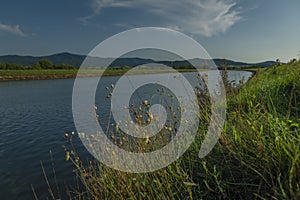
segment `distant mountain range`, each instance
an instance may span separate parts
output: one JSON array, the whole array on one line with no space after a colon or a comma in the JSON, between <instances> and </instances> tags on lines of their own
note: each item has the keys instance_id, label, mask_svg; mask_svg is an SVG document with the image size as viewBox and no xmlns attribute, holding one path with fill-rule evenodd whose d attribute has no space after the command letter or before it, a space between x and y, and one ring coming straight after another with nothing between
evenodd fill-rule
<instances>
[{"instance_id":1,"label":"distant mountain range","mask_svg":"<svg viewBox=\"0 0 300 200\"><path fill-rule=\"evenodd\" d=\"M86 56L73 54L69 53L58 53L60 54L55 54L47 56L37 56L39 57L32 56L28 56L10 55L0 56L0 62L3 63L12 63L21 64L25 66L33 65L34 64L41 60L48 60L55 64L68 64L76 66L80 66Z\"/></svg>"},{"instance_id":2,"label":"distant mountain range","mask_svg":"<svg viewBox=\"0 0 300 200\"><path fill-rule=\"evenodd\" d=\"M25 66L29 66L34 64L42 60L48 60L55 64L67 64L79 67L87 56L82 55L78 55L64 52L64 53L55 54L47 56L37 56L39 57L32 56L28 56L10 55L0 56L0 63L12 63L21 64ZM186 61L183 60L179 61L156 61L151 59L137 58L120 58L116 59L110 58L99 58L93 57L91 59L93 63L97 63L98 66L103 66L107 63L112 62L111 66L127 66L132 67L144 64L150 63L154 63L163 64L174 67L182 67L191 65L190 62L194 65L202 65L211 61L203 59L193 59ZM213 59L214 63L220 68L221 68L225 62L229 67L237 68L254 66L259 67L268 67L273 65L277 62L273 61L269 61L257 63L252 63L238 62L226 59Z\"/></svg>"}]
</instances>

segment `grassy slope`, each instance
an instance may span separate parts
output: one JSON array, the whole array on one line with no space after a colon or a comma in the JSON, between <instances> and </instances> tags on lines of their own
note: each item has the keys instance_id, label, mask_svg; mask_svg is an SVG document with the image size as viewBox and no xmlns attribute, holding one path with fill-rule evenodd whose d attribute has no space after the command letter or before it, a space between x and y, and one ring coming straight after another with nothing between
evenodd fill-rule
<instances>
[{"instance_id":1,"label":"grassy slope","mask_svg":"<svg viewBox=\"0 0 300 200\"><path fill-rule=\"evenodd\" d=\"M92 163L88 166L82 164L75 152L71 153L71 159L77 169L77 177L85 184L85 189L81 191L78 188L77 195L90 199L300 199L300 193L300 124L299 120L300 62L261 70L235 95L228 95L228 101L227 120L219 142L211 153L204 159L198 159L198 153L205 128L200 131L194 143L180 159L166 168L152 173L142 174L129 174L111 169L97 162Z\"/></svg>"},{"instance_id":2,"label":"grassy slope","mask_svg":"<svg viewBox=\"0 0 300 200\"><path fill-rule=\"evenodd\" d=\"M269 68L260 70L257 75L252 79L242 91L241 93L244 105L246 101L250 100L254 103L263 103L267 107L270 112L275 113L279 115L285 115L288 119L291 114L295 118L299 118L300 101L300 68L299 63L288 64L276 67Z\"/></svg>"},{"instance_id":3,"label":"grassy slope","mask_svg":"<svg viewBox=\"0 0 300 200\"><path fill-rule=\"evenodd\" d=\"M238 161L238 162L248 169L244 175L255 179L248 182L258 184L253 187L253 192L257 197L262 196L265 198L286 198L298 199L300 195L300 136L299 132L300 114L299 110L300 106L299 102L300 98L300 63L282 65L260 70L241 90L238 95L229 99L227 127L224 135L223 144L226 144L228 150ZM254 174L251 176L251 170Z\"/></svg>"}]
</instances>

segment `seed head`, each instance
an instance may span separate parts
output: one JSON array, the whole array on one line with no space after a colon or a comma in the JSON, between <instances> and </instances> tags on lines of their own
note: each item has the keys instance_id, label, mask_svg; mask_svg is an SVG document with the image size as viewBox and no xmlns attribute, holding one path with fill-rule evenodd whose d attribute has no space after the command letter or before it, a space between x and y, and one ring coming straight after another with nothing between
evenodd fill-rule
<instances>
[{"instance_id":1,"label":"seed head","mask_svg":"<svg viewBox=\"0 0 300 200\"><path fill-rule=\"evenodd\" d=\"M67 150L65 157L65 158L67 162L70 158L70 154Z\"/></svg>"},{"instance_id":2,"label":"seed head","mask_svg":"<svg viewBox=\"0 0 300 200\"><path fill-rule=\"evenodd\" d=\"M85 133L82 133L80 134L81 138L85 138Z\"/></svg>"},{"instance_id":3,"label":"seed head","mask_svg":"<svg viewBox=\"0 0 300 200\"><path fill-rule=\"evenodd\" d=\"M68 139L68 133L65 133L64 136L65 139Z\"/></svg>"},{"instance_id":4,"label":"seed head","mask_svg":"<svg viewBox=\"0 0 300 200\"><path fill-rule=\"evenodd\" d=\"M151 118L149 117L146 122L148 123L146 124L150 124L151 122Z\"/></svg>"},{"instance_id":5,"label":"seed head","mask_svg":"<svg viewBox=\"0 0 300 200\"><path fill-rule=\"evenodd\" d=\"M149 142L149 137L147 135L145 142L147 145Z\"/></svg>"},{"instance_id":6,"label":"seed head","mask_svg":"<svg viewBox=\"0 0 300 200\"><path fill-rule=\"evenodd\" d=\"M144 100L143 104L144 106L148 106L149 104L150 103L146 100Z\"/></svg>"}]
</instances>

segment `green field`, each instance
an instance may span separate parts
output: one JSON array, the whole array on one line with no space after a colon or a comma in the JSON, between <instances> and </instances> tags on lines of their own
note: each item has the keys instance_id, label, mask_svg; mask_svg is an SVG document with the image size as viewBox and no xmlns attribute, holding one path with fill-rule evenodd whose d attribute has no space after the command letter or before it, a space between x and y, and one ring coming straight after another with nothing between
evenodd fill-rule
<instances>
[{"instance_id":1,"label":"green field","mask_svg":"<svg viewBox=\"0 0 300 200\"><path fill-rule=\"evenodd\" d=\"M76 75L77 71L78 70L60 70L50 69L48 70L0 70L0 76L27 76L52 75Z\"/></svg>"},{"instance_id":2,"label":"green field","mask_svg":"<svg viewBox=\"0 0 300 200\"><path fill-rule=\"evenodd\" d=\"M49 79L70 78L75 78L77 74L78 70L74 69L42 69L34 70L36 69L31 69L29 70L0 70L0 81L3 80L26 80L45 79ZM105 70L99 69L87 69L85 70L81 70L80 74L87 77L92 76L97 76L101 75L108 76L122 75L128 71L128 69L110 69L103 71ZM135 72L137 74L162 73L165 71L163 70L145 70L141 69ZM194 71L196 70L190 69L180 69L177 71L182 72L189 72Z\"/></svg>"}]
</instances>

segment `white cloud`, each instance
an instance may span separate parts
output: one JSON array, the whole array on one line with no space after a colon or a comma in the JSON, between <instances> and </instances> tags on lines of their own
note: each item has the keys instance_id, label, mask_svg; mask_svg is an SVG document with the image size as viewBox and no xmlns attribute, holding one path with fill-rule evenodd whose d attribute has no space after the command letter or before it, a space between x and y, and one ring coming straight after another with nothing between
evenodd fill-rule
<instances>
[{"instance_id":1,"label":"white cloud","mask_svg":"<svg viewBox=\"0 0 300 200\"><path fill-rule=\"evenodd\" d=\"M0 23L0 31L2 31L14 34L20 36L24 37L27 35L21 30L19 25L8 25Z\"/></svg>"},{"instance_id":2,"label":"white cloud","mask_svg":"<svg viewBox=\"0 0 300 200\"><path fill-rule=\"evenodd\" d=\"M193 34L198 34L206 36L212 36L221 32L224 32L241 19L240 13L236 7L236 3L231 0L184 0L186 1L178 0L167 1L155 0L92 0L93 15L81 19L88 20L101 13L102 10L106 8L132 8L145 10L147 13L161 18L161 22L155 22L150 25L157 26L174 27L178 30Z\"/></svg>"}]
</instances>

